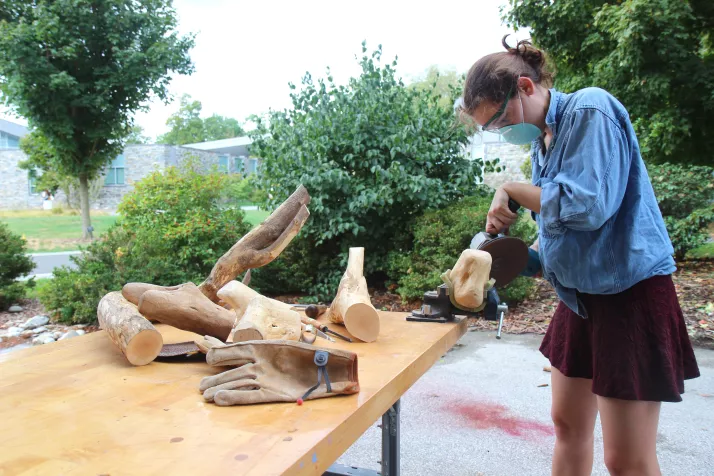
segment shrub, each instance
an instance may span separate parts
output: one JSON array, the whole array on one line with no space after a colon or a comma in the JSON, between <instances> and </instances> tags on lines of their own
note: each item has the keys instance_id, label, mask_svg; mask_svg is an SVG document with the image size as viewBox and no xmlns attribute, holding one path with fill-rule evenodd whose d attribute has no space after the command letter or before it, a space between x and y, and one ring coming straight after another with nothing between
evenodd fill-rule
<instances>
[{"instance_id":1,"label":"shrub","mask_svg":"<svg viewBox=\"0 0 714 476\"><path fill-rule=\"evenodd\" d=\"M474 235L485 228L486 217L492 199L490 193L469 197L442 210L430 210L417 219L413 231L414 236L411 248L404 248L391 252L388 259L389 277L398 287L397 292L406 300L422 298L424 291L433 290L443 282L439 276L445 271L453 267L463 250L468 248ZM515 302L525 299L533 288L533 279L519 277L510 284L498 292L504 300ZM537 238L536 226L527 212L521 211L519 221L511 227L509 234L521 238L529 245Z\"/></svg>"},{"instance_id":2,"label":"shrub","mask_svg":"<svg viewBox=\"0 0 714 476\"><path fill-rule=\"evenodd\" d=\"M335 85L332 77L314 82L309 74L304 77L302 90L291 94L293 106L291 110L271 112L266 122L256 117L257 128L253 133L252 151L262 158L260 187L270 193L268 206L278 205L302 183L311 194L310 218L300 233L310 245L304 267L309 265L313 283L307 291L324 299L334 296L351 246L365 246L365 276L375 276L385 272L386 255L400 240L415 218L429 208L441 208L475 191L483 166L481 160L469 161L463 151L469 139L464 128L454 126L453 107L443 105L443 93L434 91L435 86L420 89L406 87L396 75L396 62L381 65L381 48L369 55L363 43L360 75L343 86ZM458 97L458 88L453 88L450 104Z\"/></svg>"},{"instance_id":3,"label":"shrub","mask_svg":"<svg viewBox=\"0 0 714 476\"><path fill-rule=\"evenodd\" d=\"M238 209L221 210L217 204L221 199L227 176L219 173L200 174L190 165L182 170L171 166L162 173L155 172L138 183L133 191L125 196L119 207L121 217L115 225L97 241L91 244L82 255L72 258L77 266L76 271L65 267L55 270L54 282L39 293L43 303L58 319L68 322L92 322L96 317L96 305L103 295L110 291L119 290L126 282L144 282L162 285L172 285L188 282L200 283L210 272L216 261L237 241L250 230L250 225L243 222L244 213Z\"/></svg>"},{"instance_id":4,"label":"shrub","mask_svg":"<svg viewBox=\"0 0 714 476\"><path fill-rule=\"evenodd\" d=\"M654 188L658 203L675 250L675 258L680 259L684 258L687 252L704 244L709 235L707 228L714 220L714 168L705 166L691 166L666 163L661 165L648 164L647 168Z\"/></svg>"},{"instance_id":5,"label":"shrub","mask_svg":"<svg viewBox=\"0 0 714 476\"><path fill-rule=\"evenodd\" d=\"M0 310L5 311L13 304L24 298L26 287L35 285L32 277L26 284L15 280L30 273L34 268L34 263L30 257L26 255L26 242L21 236L11 232L7 224L0 222Z\"/></svg>"}]
</instances>

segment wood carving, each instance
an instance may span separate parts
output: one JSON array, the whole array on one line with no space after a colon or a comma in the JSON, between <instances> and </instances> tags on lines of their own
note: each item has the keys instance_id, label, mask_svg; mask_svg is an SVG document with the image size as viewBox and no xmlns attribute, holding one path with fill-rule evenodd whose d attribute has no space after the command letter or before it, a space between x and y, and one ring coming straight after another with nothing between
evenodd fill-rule
<instances>
[{"instance_id":1,"label":"wood carving","mask_svg":"<svg viewBox=\"0 0 714 476\"><path fill-rule=\"evenodd\" d=\"M350 334L365 342L372 342L378 338L380 327L380 319L378 313L371 303L366 281L363 275L364 247L349 248L348 266L340 282L336 296L332 303L328 312L329 318L332 322L344 325Z\"/></svg>"},{"instance_id":2,"label":"wood carving","mask_svg":"<svg viewBox=\"0 0 714 476\"><path fill-rule=\"evenodd\" d=\"M100 301L97 308L97 315L100 326L132 365L141 366L150 363L157 357L163 346L163 340L162 336L149 321L139 313L136 306L124 298L119 291L107 293Z\"/></svg>"},{"instance_id":3,"label":"wood carving","mask_svg":"<svg viewBox=\"0 0 714 476\"><path fill-rule=\"evenodd\" d=\"M148 290L156 290L169 291L178 289L181 285L171 286L162 286L145 283L135 283L128 283L124 285L121 292L124 298L135 305L138 305L141 295Z\"/></svg>"},{"instance_id":4,"label":"wood carving","mask_svg":"<svg viewBox=\"0 0 714 476\"><path fill-rule=\"evenodd\" d=\"M235 314L231 311L220 306L211 301L192 283L185 283L172 290L149 290L144 292L139 299L138 310L144 317L184 330L196 333L202 336L209 335L224 341L228 338L235 321Z\"/></svg>"},{"instance_id":5,"label":"wood carving","mask_svg":"<svg viewBox=\"0 0 714 476\"><path fill-rule=\"evenodd\" d=\"M252 340L290 340L297 341L301 338L302 328L301 315L284 304L256 293L249 303L244 313L237 323L232 335L232 342L240 342Z\"/></svg>"},{"instance_id":6,"label":"wood carving","mask_svg":"<svg viewBox=\"0 0 714 476\"><path fill-rule=\"evenodd\" d=\"M459 305L469 309L478 308L483 303L485 287L489 280L492 261L491 255L487 251L468 249L462 252L454 267L450 272L449 277L453 284L454 294L454 298Z\"/></svg>"},{"instance_id":7,"label":"wood carving","mask_svg":"<svg viewBox=\"0 0 714 476\"><path fill-rule=\"evenodd\" d=\"M264 266L274 260L279 255L298 233L309 216L309 212L306 205L310 202L310 196L304 186L300 185L293 194L274 211L266 220L243 237L227 252L217 261L208 277L199 287L202 293L214 302L218 302L217 292L225 285L247 270Z\"/></svg>"}]
</instances>

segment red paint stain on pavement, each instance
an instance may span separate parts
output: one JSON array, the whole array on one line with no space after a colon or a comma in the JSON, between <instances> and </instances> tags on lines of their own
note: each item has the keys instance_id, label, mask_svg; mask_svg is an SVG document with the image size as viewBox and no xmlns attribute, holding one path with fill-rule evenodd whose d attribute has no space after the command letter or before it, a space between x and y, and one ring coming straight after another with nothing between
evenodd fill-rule
<instances>
[{"instance_id":1,"label":"red paint stain on pavement","mask_svg":"<svg viewBox=\"0 0 714 476\"><path fill-rule=\"evenodd\" d=\"M550 436L554 435L554 429L552 425L545 424L534 420L530 420L514 416L508 414L508 409L501 405L482 402L475 403L457 403L448 406L449 411L464 418L470 424L479 429L498 429L510 435L515 436L522 437L535 432Z\"/></svg>"}]
</instances>

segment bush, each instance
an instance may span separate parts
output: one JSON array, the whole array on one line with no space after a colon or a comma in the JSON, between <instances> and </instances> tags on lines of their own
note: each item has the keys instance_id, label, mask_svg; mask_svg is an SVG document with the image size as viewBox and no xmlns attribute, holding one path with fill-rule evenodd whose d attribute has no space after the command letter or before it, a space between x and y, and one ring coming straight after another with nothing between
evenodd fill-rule
<instances>
[{"instance_id":1,"label":"bush","mask_svg":"<svg viewBox=\"0 0 714 476\"><path fill-rule=\"evenodd\" d=\"M464 128L455 127L453 107L443 105L443 94L432 87L415 89L406 87L396 76L396 63L381 65L381 48L369 55L363 43L360 77L352 78L345 87L334 84L332 77L314 82L309 74L304 77L302 90L292 93L292 110L270 112L267 122L255 117L257 128L252 134L252 151L262 158L260 187L271 194L267 205L271 207L283 201L302 183L311 195L310 218L300 233L309 245L303 266L310 266L312 288L303 290L327 300L333 297L346 263L349 247L365 246L365 276L377 276L385 272L386 255L401 239L415 218L428 208L441 208L474 192L482 172L483 162L467 160L463 151L469 139ZM453 88L450 104L458 97L458 88Z\"/></svg>"},{"instance_id":2,"label":"bush","mask_svg":"<svg viewBox=\"0 0 714 476\"><path fill-rule=\"evenodd\" d=\"M84 254L72 258L77 266L76 271L65 267L54 270L55 278L51 284L40 291L40 299L56 318L65 322L91 322L95 320L97 302L109 291L119 290L126 282L144 282L162 285L172 285L188 282L199 283L205 279L218 259L237 241L250 230L250 225L243 222L244 213L238 209L221 210L218 206L225 188L227 176L219 173L200 174L190 165L185 169L169 168L162 173L155 172L138 183L133 191L125 196L119 207L120 219L107 233L87 248Z\"/></svg>"},{"instance_id":3,"label":"bush","mask_svg":"<svg viewBox=\"0 0 714 476\"><path fill-rule=\"evenodd\" d=\"M439 276L445 271L453 267L463 250L468 248L474 235L485 228L486 218L492 197L490 192L480 195L469 197L442 210L429 211L417 219L413 229L414 237L412 247L393 251L389 254L388 263L390 280L398 286L397 291L405 300L420 299L425 291L432 290L443 282ZM526 299L533 288L534 284L531 278L520 277L498 292L505 301L516 302ZM521 211L519 221L510 228L510 235L521 238L529 245L537 238L537 228L527 212Z\"/></svg>"},{"instance_id":4,"label":"bush","mask_svg":"<svg viewBox=\"0 0 714 476\"><path fill-rule=\"evenodd\" d=\"M647 168L653 185L658 203L675 250L675 258L680 259L685 257L687 252L701 246L709 236L707 228L714 220L714 168L705 166L691 166L666 163L661 165L648 164Z\"/></svg>"},{"instance_id":5,"label":"bush","mask_svg":"<svg viewBox=\"0 0 714 476\"><path fill-rule=\"evenodd\" d=\"M26 283L16 281L16 279L28 275L34 268L34 263L30 257L26 255L26 242L21 236L11 232L7 224L0 222L0 310L5 311L13 304L25 297L26 288L34 285L34 278L32 278Z\"/></svg>"},{"instance_id":6,"label":"bush","mask_svg":"<svg viewBox=\"0 0 714 476\"><path fill-rule=\"evenodd\" d=\"M226 197L229 202L237 202L241 204L249 203L258 204L264 203L267 199L267 194L260 188L256 174L252 174L245 177L238 174L229 175L226 185Z\"/></svg>"}]
</instances>

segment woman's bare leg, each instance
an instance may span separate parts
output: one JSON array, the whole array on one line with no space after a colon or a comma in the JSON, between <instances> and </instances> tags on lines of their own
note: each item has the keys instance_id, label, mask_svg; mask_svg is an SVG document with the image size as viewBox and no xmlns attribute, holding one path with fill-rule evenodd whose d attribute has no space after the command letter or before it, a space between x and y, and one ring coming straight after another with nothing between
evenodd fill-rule
<instances>
[{"instance_id":1,"label":"woman's bare leg","mask_svg":"<svg viewBox=\"0 0 714 476\"><path fill-rule=\"evenodd\" d=\"M551 384L552 388L552 418L555 426L556 436L556 441L553 459L552 476L571 476L590 475L592 471L594 439L594 429L598 410L596 397L591 391L592 380L566 377L555 368L552 368Z\"/></svg>"},{"instance_id":2,"label":"woman's bare leg","mask_svg":"<svg viewBox=\"0 0 714 476\"><path fill-rule=\"evenodd\" d=\"M616 476L661 476L656 451L656 441L661 402L632 401L606 398L597 396L603 432L605 463L611 475Z\"/></svg>"}]
</instances>

